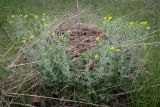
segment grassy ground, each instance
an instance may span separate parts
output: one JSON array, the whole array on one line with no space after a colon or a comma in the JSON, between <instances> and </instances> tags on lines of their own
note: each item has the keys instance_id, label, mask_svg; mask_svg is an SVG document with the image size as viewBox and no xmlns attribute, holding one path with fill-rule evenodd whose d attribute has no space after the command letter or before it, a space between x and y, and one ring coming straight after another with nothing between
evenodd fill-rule
<instances>
[{"instance_id":1,"label":"grassy ground","mask_svg":"<svg viewBox=\"0 0 160 107\"><path fill-rule=\"evenodd\" d=\"M80 4L81 10L86 10L96 14L97 15L103 18L105 16L109 16L107 15L113 16L113 18L121 17L123 15L127 15L128 17L128 21L147 21L151 24L152 30L156 30L160 28L160 17L159 19L160 14L159 9L160 11L160 1L158 0L81 0ZM8 39L5 33L2 28L3 28L3 24L7 21L7 17L17 13L32 13L39 14L46 13L51 15L60 17L61 16L67 13L76 11L76 4L74 0L20 0L1 0L0 9L1 14L0 17L0 55L3 55L12 45ZM148 65L146 65L146 71L150 73L152 75L145 77L147 76L142 75L141 79L137 81L133 85L133 87L138 87L136 88L144 87L139 91L135 91L137 92L133 93L131 98L129 98L129 105L135 107L157 107L158 101L158 99L160 95L159 89L160 77L159 79L160 71L159 61L160 59L160 48L158 44L151 44L150 47ZM148 42L159 42L160 40L160 36L155 36L155 37L148 40ZM3 64L0 64L0 77L5 71L2 65L5 63L1 63ZM11 53L5 58L9 58L15 55L16 51L11 51ZM157 35L160 34L160 33L157 33Z\"/></svg>"}]
</instances>

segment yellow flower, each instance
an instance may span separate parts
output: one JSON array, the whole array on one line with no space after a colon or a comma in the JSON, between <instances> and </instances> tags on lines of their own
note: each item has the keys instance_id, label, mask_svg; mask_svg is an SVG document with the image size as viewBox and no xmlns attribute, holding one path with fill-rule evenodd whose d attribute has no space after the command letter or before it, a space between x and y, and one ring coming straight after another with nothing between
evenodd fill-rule
<instances>
[{"instance_id":1,"label":"yellow flower","mask_svg":"<svg viewBox=\"0 0 160 107\"><path fill-rule=\"evenodd\" d=\"M145 25L149 23L146 21L142 21L144 22L140 22L140 24Z\"/></svg>"},{"instance_id":2,"label":"yellow flower","mask_svg":"<svg viewBox=\"0 0 160 107\"><path fill-rule=\"evenodd\" d=\"M112 20L113 17L111 16L106 17L108 16L106 16L102 19L106 20L110 20L108 21Z\"/></svg>"},{"instance_id":3,"label":"yellow flower","mask_svg":"<svg viewBox=\"0 0 160 107\"><path fill-rule=\"evenodd\" d=\"M11 18L15 18L15 15L12 15Z\"/></svg>"},{"instance_id":4,"label":"yellow flower","mask_svg":"<svg viewBox=\"0 0 160 107\"><path fill-rule=\"evenodd\" d=\"M52 36L56 36L54 35L57 33L53 32L51 34Z\"/></svg>"},{"instance_id":5,"label":"yellow flower","mask_svg":"<svg viewBox=\"0 0 160 107\"><path fill-rule=\"evenodd\" d=\"M152 28L148 26L147 25L146 29L149 30Z\"/></svg>"},{"instance_id":6,"label":"yellow flower","mask_svg":"<svg viewBox=\"0 0 160 107\"><path fill-rule=\"evenodd\" d=\"M44 27L48 27L48 24L44 24Z\"/></svg>"},{"instance_id":7,"label":"yellow flower","mask_svg":"<svg viewBox=\"0 0 160 107\"><path fill-rule=\"evenodd\" d=\"M96 41L99 41L100 40L100 36L97 36L96 39Z\"/></svg>"},{"instance_id":8,"label":"yellow flower","mask_svg":"<svg viewBox=\"0 0 160 107\"><path fill-rule=\"evenodd\" d=\"M72 33L71 29L69 29L65 32L68 33Z\"/></svg>"},{"instance_id":9,"label":"yellow flower","mask_svg":"<svg viewBox=\"0 0 160 107\"><path fill-rule=\"evenodd\" d=\"M121 50L120 49L116 49L116 52L120 52Z\"/></svg>"},{"instance_id":10,"label":"yellow flower","mask_svg":"<svg viewBox=\"0 0 160 107\"><path fill-rule=\"evenodd\" d=\"M109 48L113 51L115 50L115 47L113 47Z\"/></svg>"},{"instance_id":11,"label":"yellow flower","mask_svg":"<svg viewBox=\"0 0 160 107\"><path fill-rule=\"evenodd\" d=\"M132 21L127 24L132 25L136 23L134 22L132 22Z\"/></svg>"},{"instance_id":12,"label":"yellow flower","mask_svg":"<svg viewBox=\"0 0 160 107\"><path fill-rule=\"evenodd\" d=\"M106 17L102 18L105 20L108 18Z\"/></svg>"},{"instance_id":13,"label":"yellow flower","mask_svg":"<svg viewBox=\"0 0 160 107\"><path fill-rule=\"evenodd\" d=\"M21 43L26 44L27 41L26 40L22 40Z\"/></svg>"},{"instance_id":14,"label":"yellow flower","mask_svg":"<svg viewBox=\"0 0 160 107\"><path fill-rule=\"evenodd\" d=\"M29 39L34 39L35 37L36 36L33 35L29 36Z\"/></svg>"},{"instance_id":15,"label":"yellow flower","mask_svg":"<svg viewBox=\"0 0 160 107\"><path fill-rule=\"evenodd\" d=\"M99 55L97 54L93 57L95 57L95 59L99 59Z\"/></svg>"},{"instance_id":16,"label":"yellow flower","mask_svg":"<svg viewBox=\"0 0 160 107\"><path fill-rule=\"evenodd\" d=\"M24 15L24 18L28 18L28 15Z\"/></svg>"},{"instance_id":17,"label":"yellow flower","mask_svg":"<svg viewBox=\"0 0 160 107\"><path fill-rule=\"evenodd\" d=\"M112 16L110 16L109 15L108 20L111 20L112 18Z\"/></svg>"}]
</instances>

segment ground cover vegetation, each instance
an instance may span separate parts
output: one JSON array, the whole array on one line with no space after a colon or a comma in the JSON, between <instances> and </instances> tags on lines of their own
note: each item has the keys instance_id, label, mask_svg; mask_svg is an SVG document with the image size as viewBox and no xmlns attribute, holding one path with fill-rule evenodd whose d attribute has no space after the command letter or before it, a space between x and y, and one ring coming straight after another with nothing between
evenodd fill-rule
<instances>
[{"instance_id":1,"label":"ground cover vegetation","mask_svg":"<svg viewBox=\"0 0 160 107\"><path fill-rule=\"evenodd\" d=\"M76 5L76 1L55 1L51 2L49 0L45 2L41 0L35 9L38 13L35 13L28 8L25 4L31 4L27 6L32 6L34 3L25 0L23 4L19 1L13 1L9 3L3 0L2 4L3 10L6 4L15 11L7 14L8 9L6 9L2 17L5 18L1 22L2 38L6 38L2 44L1 53L1 60L0 71L1 82L0 105L5 106L38 106L46 107L59 106L111 106L115 107L119 106L148 107L157 107L159 103L159 65L159 28L157 23L154 23L159 20L155 14L158 13L154 6L156 6L158 1L128 1L128 2L121 0L121 2L115 1L93 1L89 0L80 2L82 7L85 6L84 10L75 11L73 7ZM143 18L137 18L140 9L142 4L143 4L155 12L150 12L143 10ZM129 7L129 13L123 9L131 3L138 5L132 9ZM54 9L58 13L51 14L50 8ZM57 3L58 4L54 7L45 4ZM98 13L87 13L93 10L100 12ZM149 17L155 15L153 20ZM109 4L116 4L116 8L114 5L110 6ZM17 7L14 3L20 4ZM66 11L61 12L61 8ZM98 10L100 5L102 8Z\"/></svg>"}]
</instances>

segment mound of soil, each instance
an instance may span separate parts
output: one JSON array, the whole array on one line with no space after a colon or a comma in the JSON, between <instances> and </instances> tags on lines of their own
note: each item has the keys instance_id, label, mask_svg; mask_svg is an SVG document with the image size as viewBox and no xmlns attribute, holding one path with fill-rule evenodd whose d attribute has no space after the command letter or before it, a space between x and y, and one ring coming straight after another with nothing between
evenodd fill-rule
<instances>
[{"instance_id":1,"label":"mound of soil","mask_svg":"<svg viewBox=\"0 0 160 107\"><path fill-rule=\"evenodd\" d=\"M71 53L72 57L73 58L81 56L82 54L83 53L88 50L92 48L90 47L95 47L97 43L96 39L98 36L101 40L102 39L108 40L108 38L101 30L97 28L93 28L85 26L79 26L77 25L71 28L65 29L58 31L59 32L64 33L68 30L72 31L71 32L70 39L68 44L68 48Z\"/></svg>"}]
</instances>

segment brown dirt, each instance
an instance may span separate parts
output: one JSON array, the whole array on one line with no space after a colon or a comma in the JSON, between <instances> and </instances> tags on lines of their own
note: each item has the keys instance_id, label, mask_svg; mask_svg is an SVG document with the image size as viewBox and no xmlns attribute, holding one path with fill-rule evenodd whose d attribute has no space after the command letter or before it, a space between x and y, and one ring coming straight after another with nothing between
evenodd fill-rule
<instances>
[{"instance_id":1,"label":"brown dirt","mask_svg":"<svg viewBox=\"0 0 160 107\"><path fill-rule=\"evenodd\" d=\"M70 41L69 39L68 47L69 51L70 51L73 58L81 56L83 53L90 49L92 48L90 47L95 47L97 43L96 38L96 37L100 37L100 39L104 39L107 40L108 38L100 29L96 28L92 28L85 26L77 26L79 25L75 26L71 28L65 29L58 31L59 32L64 33L68 30L71 30Z\"/></svg>"}]
</instances>

